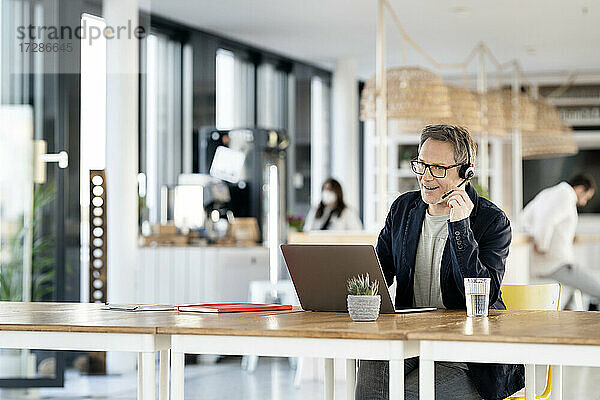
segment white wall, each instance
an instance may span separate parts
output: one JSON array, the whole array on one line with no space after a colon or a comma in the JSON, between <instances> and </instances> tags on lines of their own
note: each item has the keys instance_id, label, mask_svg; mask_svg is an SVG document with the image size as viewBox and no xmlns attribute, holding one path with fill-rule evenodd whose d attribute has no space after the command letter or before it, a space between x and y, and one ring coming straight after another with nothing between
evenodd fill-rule
<instances>
[{"instance_id":1,"label":"white wall","mask_svg":"<svg viewBox=\"0 0 600 400\"><path fill-rule=\"evenodd\" d=\"M351 58L337 60L332 83L332 123L331 164L333 177L339 180L343 187L345 202L357 211L359 204L359 172L358 163L359 159L358 126L358 84L356 76L356 60Z\"/></svg>"}]
</instances>

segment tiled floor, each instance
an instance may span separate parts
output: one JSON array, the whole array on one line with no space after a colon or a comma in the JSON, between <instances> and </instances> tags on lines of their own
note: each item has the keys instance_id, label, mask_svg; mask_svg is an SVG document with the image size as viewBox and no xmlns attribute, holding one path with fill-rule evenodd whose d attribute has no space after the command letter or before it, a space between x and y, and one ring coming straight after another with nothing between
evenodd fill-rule
<instances>
[{"instance_id":1,"label":"tiled floor","mask_svg":"<svg viewBox=\"0 0 600 400\"><path fill-rule=\"evenodd\" d=\"M255 372L251 374L240 369L240 358L231 357L213 365L195 365L186 367L185 390L185 399L222 400L244 399L253 400L283 400L318 399L322 398L323 384L317 381L303 382L300 388L294 388L293 383L294 373L286 359L261 357ZM20 391L0 391L0 399L7 400L37 399L50 400L84 400L136 400L136 373L119 376L85 376L73 371L67 371L65 388L60 388L33 390L28 393ZM569 367L564 369L564 400L600 400L600 369L590 368ZM336 400L345 399L345 383L339 380L336 384ZM544 371L539 367L537 374L539 389L544 385Z\"/></svg>"}]
</instances>

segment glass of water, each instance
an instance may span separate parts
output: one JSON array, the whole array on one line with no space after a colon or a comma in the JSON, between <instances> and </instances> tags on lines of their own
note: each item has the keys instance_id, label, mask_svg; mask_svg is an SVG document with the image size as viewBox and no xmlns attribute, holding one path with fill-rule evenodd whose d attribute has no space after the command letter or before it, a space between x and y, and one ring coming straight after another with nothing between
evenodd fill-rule
<instances>
[{"instance_id":1,"label":"glass of water","mask_svg":"<svg viewBox=\"0 0 600 400\"><path fill-rule=\"evenodd\" d=\"M491 278L465 278L464 283L466 299L467 317L487 316L488 314L490 284Z\"/></svg>"}]
</instances>

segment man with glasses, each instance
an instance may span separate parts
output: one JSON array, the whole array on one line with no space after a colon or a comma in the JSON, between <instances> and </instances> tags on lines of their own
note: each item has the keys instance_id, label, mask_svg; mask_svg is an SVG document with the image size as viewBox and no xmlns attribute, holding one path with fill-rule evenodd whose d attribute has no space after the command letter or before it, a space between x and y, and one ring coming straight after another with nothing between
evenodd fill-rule
<instances>
[{"instance_id":1,"label":"man with glasses","mask_svg":"<svg viewBox=\"0 0 600 400\"><path fill-rule=\"evenodd\" d=\"M465 128L449 125L429 125L421 133L418 157L411 163L421 190L402 194L392 205L377 243L377 253L388 285L397 282L395 301L395 307L434 307L452 309L465 309L464 278L491 278L490 291L490 308L505 309L500 292L511 235L510 223L505 214L491 202L479 196L468 182L474 175L473 162L476 148L473 138ZM435 362L436 399L504 399L524 387L524 367L519 365ZM356 393L356 399L387 399L389 379L405 379L405 399L418 399L418 358L405 360L405 377L389 377L388 362L360 360Z\"/></svg>"}]
</instances>

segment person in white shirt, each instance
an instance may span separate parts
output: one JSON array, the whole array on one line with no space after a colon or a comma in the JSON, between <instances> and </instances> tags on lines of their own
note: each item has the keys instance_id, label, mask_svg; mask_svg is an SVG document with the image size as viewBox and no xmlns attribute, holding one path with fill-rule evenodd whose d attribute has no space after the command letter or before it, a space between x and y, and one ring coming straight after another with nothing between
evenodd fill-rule
<instances>
[{"instance_id":1,"label":"person in white shirt","mask_svg":"<svg viewBox=\"0 0 600 400\"><path fill-rule=\"evenodd\" d=\"M543 190L523 209L522 220L525 229L532 237L534 250L531 259L530 274L536 277L549 278L567 286L578 289L592 297L592 302L596 304L600 298L600 281L579 266L574 264L574 255L573 244L578 219L577 206L585 206L595 193L595 183L593 178L586 174L579 174L567 181Z\"/></svg>"},{"instance_id":2,"label":"person in white shirt","mask_svg":"<svg viewBox=\"0 0 600 400\"><path fill-rule=\"evenodd\" d=\"M328 178L322 186L322 200L317 206L310 209L306 217L303 231L306 232L317 230L348 231L355 231L362 230L362 224L357 214L345 204L341 184L333 178Z\"/></svg>"}]
</instances>

